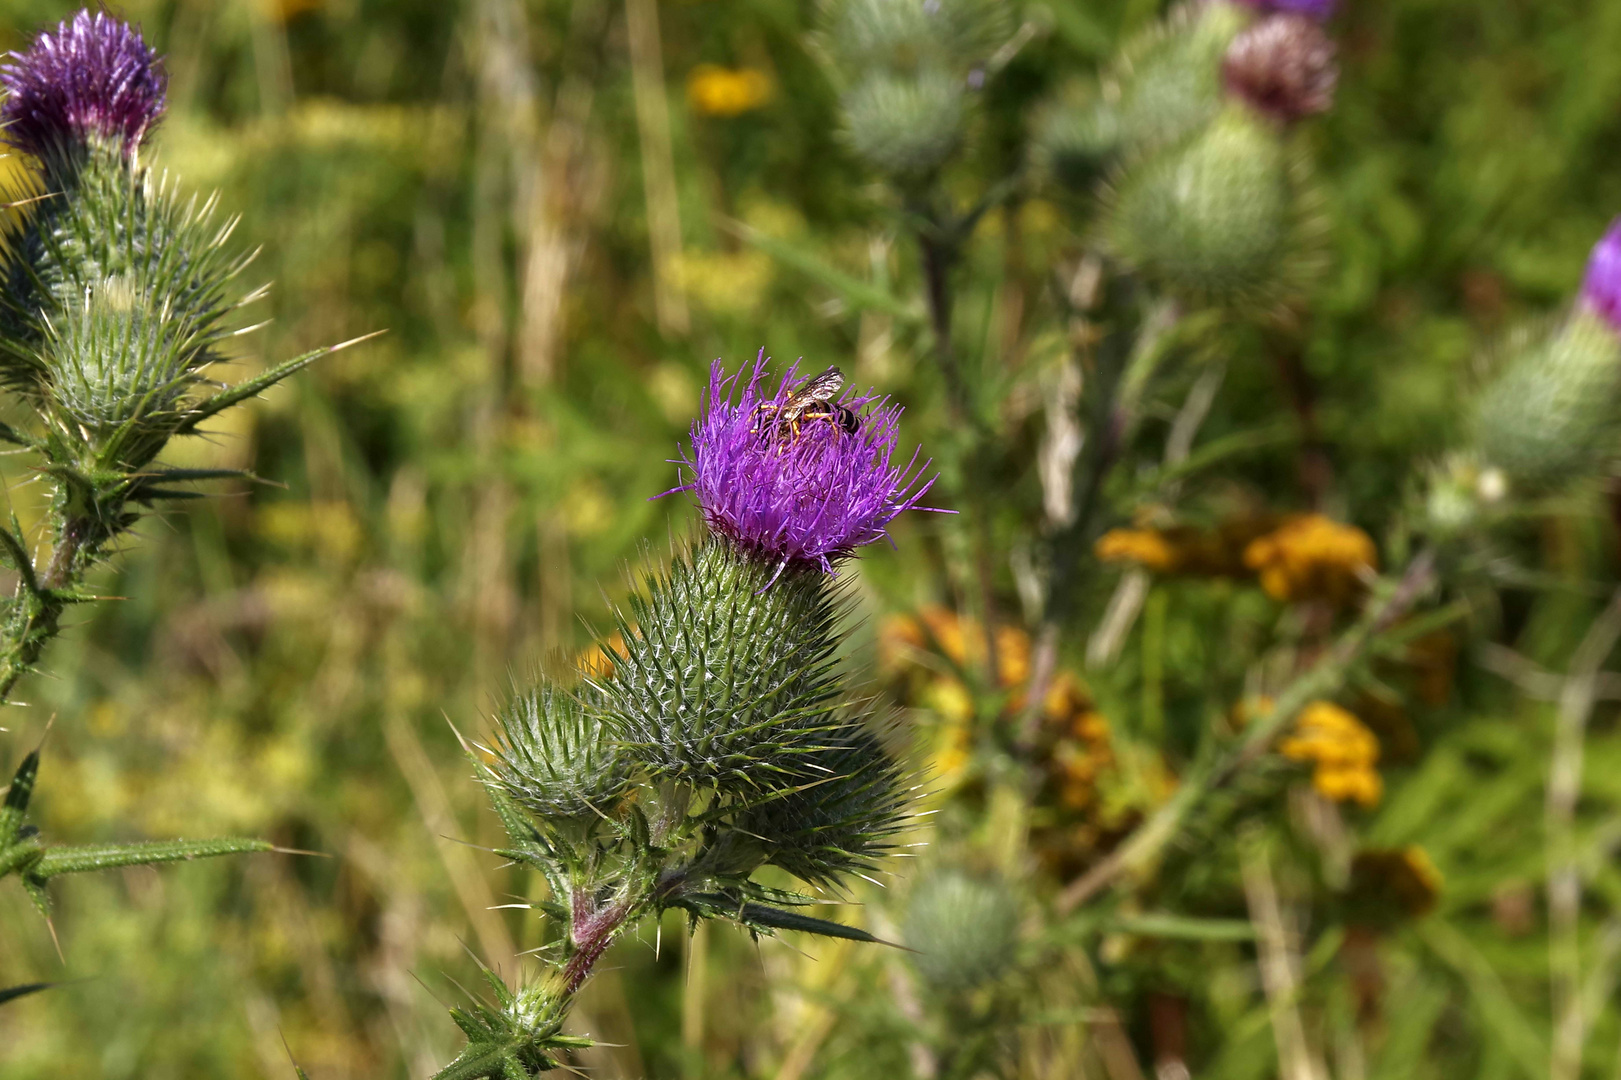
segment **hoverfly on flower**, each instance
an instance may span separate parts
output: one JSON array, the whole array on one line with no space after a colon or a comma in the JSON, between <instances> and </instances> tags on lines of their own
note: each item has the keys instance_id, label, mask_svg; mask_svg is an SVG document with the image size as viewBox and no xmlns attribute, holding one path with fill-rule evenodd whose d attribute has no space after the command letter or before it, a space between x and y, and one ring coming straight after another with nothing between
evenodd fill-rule
<instances>
[{"instance_id":1,"label":"hoverfly on flower","mask_svg":"<svg viewBox=\"0 0 1621 1080\"><path fill-rule=\"evenodd\" d=\"M844 385L844 375L835 365L794 387L786 401L779 403L771 401L761 402L756 409L756 431L769 430L790 441L798 439L803 422L813 420L827 420L847 435L856 435L860 429L860 419L854 410L836 400Z\"/></svg>"}]
</instances>

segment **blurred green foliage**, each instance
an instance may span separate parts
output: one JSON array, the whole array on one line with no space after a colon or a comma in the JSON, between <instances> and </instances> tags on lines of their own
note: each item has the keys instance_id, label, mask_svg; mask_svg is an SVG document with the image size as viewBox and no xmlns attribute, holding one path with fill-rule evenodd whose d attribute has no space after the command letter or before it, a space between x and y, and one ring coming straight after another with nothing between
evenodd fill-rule
<instances>
[{"instance_id":1,"label":"blurred green foliage","mask_svg":"<svg viewBox=\"0 0 1621 1080\"><path fill-rule=\"evenodd\" d=\"M575 654L625 591L623 562L691 521L669 465L714 355L829 361L908 404L907 434L944 454L943 500L960 494L943 389L927 364L918 267L893 210L837 138L837 93L807 46L815 5L774 0L131 0L125 10L169 56L172 106L152 152L195 190L220 189L272 290L242 367L386 327L386 337L324 363L236 416L196 461L251 467L263 481L147 522L139 542L95 583L109 601L68 632L5 714L0 767L22 756L56 716L35 805L46 834L75 842L239 833L314 852L85 877L57 895L56 948L19 891L0 891L0 986L66 981L0 1008L0 1070L6 1077L291 1077L287 1045L311 1077L426 1077L458 1046L440 1003L477 975L464 946L511 974L539 924L515 910L536 885L481 851L499 836L451 730L480 731L510 672ZM1226 474L1279 512L1315 505L1378 536L1420 463L1455 441L1490 341L1568 298L1621 192L1621 6L1561 0L1351 0L1334 25L1344 64L1337 107L1305 131L1327 198L1333 259L1292 363L1277 363L1257 330L1228 331L1218 345L1232 360L1200 441L1282 428ZM1538 517L1513 537L1537 577L1478 606L1451 690L1382 731L1385 800L1358 819L1362 845L1425 851L1444 881L1433 913L1368 929L1345 912L1361 902L1388 916L1398 902L1290 881L1310 861L1275 837L1193 869L1155 909L1051 923L1032 944L1049 958L960 1009L1024 1024L1019 1075L1127 1077L1119 1052L1151 1063L1175 1024L1200 1077L1280 1074L1239 877L1266 864L1298 898L1307 1023L1340 1077L1544 1076L1548 1054L1544 804L1551 710L1513 698L1474 659L1487 640L1560 670L1616 573L1616 527L1600 494ZM917 1001L899 953L762 941L712 927L690 941L673 917L658 942L626 943L589 991L575 1025L613 1043L581 1057L603 1076L895 1076L914 1066ZM964 366L998 403L1005 448L989 463L1000 549L1017 550L1039 508L1037 377L1062 349L1047 274L1080 240L1061 196L1040 196L986 214L968 248L958 326ZM1104 714L1167 752L1134 775L1151 802L1208 712L1240 697L1239 645L1272 611L1229 583L1155 583L1113 675L1092 689ZM967 195L1020 167L1035 106L1159 13L1145 0L1058 0L1024 12L1039 30L989 87L974 150L945 180ZM917 514L855 574L869 645L883 614L961 600L972 589L963 524ZM1621 888L1611 857L1621 801L1621 731L1602 705L1588 742L1580 830L1592 891L1582 947L1602 951ZM1020 873L1017 817L991 787L957 806L949 854ZM687 79L701 64L765 72L770 96L736 115L705 114ZM1600 985L1588 1067L1610 1075L1621 1022ZM0 9L8 48L70 6L9 0ZM927 698L910 711L926 744L951 708ZM25 523L39 519L32 487L12 471L10 499ZM876 902L864 918L890 938L905 907ZM1012 563L993 575L1006 613L1020 604ZM657 71L633 48L655 10ZM669 116L667 154L646 111Z\"/></svg>"}]
</instances>

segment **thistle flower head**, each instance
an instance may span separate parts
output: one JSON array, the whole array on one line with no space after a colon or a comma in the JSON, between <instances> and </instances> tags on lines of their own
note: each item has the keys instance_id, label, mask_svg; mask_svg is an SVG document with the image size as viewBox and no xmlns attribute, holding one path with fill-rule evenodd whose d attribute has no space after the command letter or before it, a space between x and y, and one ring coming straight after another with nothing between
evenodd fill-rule
<instances>
[{"instance_id":1,"label":"thistle flower head","mask_svg":"<svg viewBox=\"0 0 1621 1080\"><path fill-rule=\"evenodd\" d=\"M137 29L103 12L82 11L50 32L41 33L26 53L13 53L0 72L0 82L7 94L0 116L5 125L3 138L19 149L40 157L63 144L87 144L93 139L116 140L126 156L133 152L156 122L165 108L166 80L155 51L148 47Z\"/></svg>"},{"instance_id":2,"label":"thistle flower head","mask_svg":"<svg viewBox=\"0 0 1621 1080\"><path fill-rule=\"evenodd\" d=\"M980 879L953 868L936 871L917 883L910 898L901 923L902 941L912 952L909 958L931 992L948 997L969 993L1000 978L1013 963L1018 941L1019 903L1005 882Z\"/></svg>"},{"instance_id":3,"label":"thistle flower head","mask_svg":"<svg viewBox=\"0 0 1621 1080\"><path fill-rule=\"evenodd\" d=\"M600 817L612 810L629 786L629 769L597 711L589 686L573 695L548 684L515 693L498 713L490 780L501 785L510 797L539 816L547 819Z\"/></svg>"},{"instance_id":4,"label":"thistle flower head","mask_svg":"<svg viewBox=\"0 0 1621 1080\"><path fill-rule=\"evenodd\" d=\"M872 396L834 392L812 398L813 383L826 388L839 378L835 369L806 381L792 365L773 391L765 387L767 360L762 352L750 372L726 376L719 360L712 367L707 406L692 428L690 453L681 459L691 478L675 491L693 491L712 530L746 553L778 565L815 565L827 572L859 547L885 537L887 525L903 511L915 508L933 483L915 451L904 466L893 463L901 407Z\"/></svg>"},{"instance_id":5,"label":"thistle flower head","mask_svg":"<svg viewBox=\"0 0 1621 1080\"><path fill-rule=\"evenodd\" d=\"M1228 91L1264 114L1287 122L1326 111L1332 104L1338 74L1334 44L1318 23L1301 14L1281 13L1264 18L1241 32L1230 45L1223 64L1223 78Z\"/></svg>"},{"instance_id":6,"label":"thistle flower head","mask_svg":"<svg viewBox=\"0 0 1621 1080\"><path fill-rule=\"evenodd\" d=\"M1266 14L1277 13L1290 13L1305 16L1319 22L1325 22L1333 16L1337 5L1337 0L1241 0L1245 4Z\"/></svg>"},{"instance_id":7,"label":"thistle flower head","mask_svg":"<svg viewBox=\"0 0 1621 1080\"><path fill-rule=\"evenodd\" d=\"M875 734L856 722L849 722L820 734L824 747L799 764L802 781L782 794L750 806L742 820L742 833L767 841L768 860L814 886L836 889L845 877L875 871L878 861L896 847L896 836L910 820L912 790L900 765L891 758Z\"/></svg>"},{"instance_id":8,"label":"thistle flower head","mask_svg":"<svg viewBox=\"0 0 1621 1080\"><path fill-rule=\"evenodd\" d=\"M1605 234L1592 250L1580 292L1581 302L1596 313L1613 329L1621 334L1621 216L1613 221Z\"/></svg>"}]
</instances>

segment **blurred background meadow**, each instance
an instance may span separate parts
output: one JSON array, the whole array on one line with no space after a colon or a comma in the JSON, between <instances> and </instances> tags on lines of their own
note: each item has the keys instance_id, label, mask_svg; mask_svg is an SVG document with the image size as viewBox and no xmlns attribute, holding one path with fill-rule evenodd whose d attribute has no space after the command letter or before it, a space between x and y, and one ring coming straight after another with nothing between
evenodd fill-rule
<instances>
[{"instance_id":1,"label":"blurred background meadow","mask_svg":"<svg viewBox=\"0 0 1621 1080\"><path fill-rule=\"evenodd\" d=\"M1115 529L1087 552L1086 615L1065 629L1032 784L1010 784L996 729L1017 724L1036 634L1029 566L1047 506L1040 473L1069 354L1059 273L1087 244L1074 198L1033 177L979 218L962 254L955 343L992 449L965 463L963 426L936 367L909 222L840 138L839 97L813 42L816 5L786 0L130 0L121 9L167 57L171 107L148 154L192 189L219 192L270 291L240 369L386 328L271 392L180 461L251 468L262 480L153 516L95 589L118 600L86 609L0 718L0 768L49 735L37 803L43 833L66 841L242 834L309 851L81 876L55 887L54 937L19 889L0 888L0 984L69 980L0 1010L0 1073L7 1077L285 1077L426 1077L456 1054L460 1037L442 1009L477 978L472 952L510 976L538 941L531 880L486 851L500 835L452 729L474 735L514 673L580 656L627 587L626 563L691 531L695 510L666 491L714 358L831 364L907 406L903 432L945 470L932 501L962 515L910 515L848 572L861 621L855 654L897 715L932 788L914 859L838 913L888 938L945 943L921 954L681 924L618 945L572 1021L605 1042L577 1062L601 1077L1569 1077L1621 1073L1613 978L1621 940L1621 726L1602 700L1588 725L1584 779L1563 829L1588 890L1550 968L1548 787L1559 679L1618 575L1621 488L1604 475L1521 516L1484 556L1491 586L1450 585L1430 622L1296 729L1261 777L1197 818L1164 858L1107 898L1064 909L1052 901L1175 791L1208 726L1240 729L1273 644L1322 638L1288 560L1309 548L1323 611L1349 603L1331 572L1399 567L1416 472L1462 438L1460 401L1494 343L1566 302L1621 193L1621 5L1560 0L1348 0L1331 25L1343 67L1336 106L1298 133L1317 168L1330 261L1298 326L1215 332L1147 410L1140 438L1160 453L1186 396L1207 395L1200 445L1222 449L1181 472L1181 511L1117 489ZM1016 47L985 89L970 143L941 184L964 198L1025 167L1041 106L1163 14L1155 0L1051 0L1012 7ZM4 0L0 47L20 48L69 4ZM1557 1052L1562 995L1583 1001L1585 1056L1573 1069ZM25 525L43 512L27 474L0 465Z\"/></svg>"}]
</instances>

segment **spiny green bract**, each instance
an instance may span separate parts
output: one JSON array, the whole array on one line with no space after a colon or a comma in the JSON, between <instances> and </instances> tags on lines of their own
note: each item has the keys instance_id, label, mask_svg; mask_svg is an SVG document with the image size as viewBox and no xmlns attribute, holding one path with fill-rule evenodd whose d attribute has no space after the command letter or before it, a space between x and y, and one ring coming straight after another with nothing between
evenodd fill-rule
<instances>
[{"instance_id":1,"label":"spiny green bract","mask_svg":"<svg viewBox=\"0 0 1621 1080\"><path fill-rule=\"evenodd\" d=\"M1006 882L983 880L957 870L939 870L917 882L910 895L901 928L903 942L915 952L909 957L931 990L946 996L969 993L998 979L1011 965L1018 940L1019 907Z\"/></svg>"},{"instance_id":2,"label":"spiny green bract","mask_svg":"<svg viewBox=\"0 0 1621 1080\"><path fill-rule=\"evenodd\" d=\"M591 1038L565 1035L561 1030L567 1013L568 997L546 982L512 992L497 974L481 965L482 973L496 1000L493 1005L474 999L466 1006L451 1009L451 1016L467 1037L469 1042L457 1059L434 1075L434 1080L528 1080L560 1068L560 1051L591 1047Z\"/></svg>"},{"instance_id":3,"label":"spiny green bract","mask_svg":"<svg viewBox=\"0 0 1621 1080\"><path fill-rule=\"evenodd\" d=\"M924 182L954 154L961 142L965 102L962 81L939 71L927 71L913 78L880 73L869 76L844 96L845 137L852 150L876 171L904 186Z\"/></svg>"},{"instance_id":4,"label":"spiny green bract","mask_svg":"<svg viewBox=\"0 0 1621 1080\"><path fill-rule=\"evenodd\" d=\"M1300 295L1320 268L1318 214L1303 160L1288 147L1273 127L1241 106L1231 105L1209 126L1185 142L1134 164L1115 183L1109 196L1104 227L1111 251L1126 265L1173 294L1190 301L1268 307Z\"/></svg>"},{"instance_id":5,"label":"spiny green bract","mask_svg":"<svg viewBox=\"0 0 1621 1080\"><path fill-rule=\"evenodd\" d=\"M836 887L844 876L872 871L878 858L892 850L895 837L907 821L911 794L900 768L873 733L859 723L852 722L830 734L828 748L807 757L804 764L810 778L783 795L755 803L744 812L738 826L742 833L766 840L767 860L808 883L823 887Z\"/></svg>"},{"instance_id":6,"label":"spiny green bract","mask_svg":"<svg viewBox=\"0 0 1621 1080\"><path fill-rule=\"evenodd\" d=\"M1516 486L1534 492L1597 473L1613 453L1614 412L1621 381L1621 339L1597 314L1579 307L1559 329L1518 347L1504 372L1483 393L1476 417L1476 441L1484 461L1503 470Z\"/></svg>"},{"instance_id":7,"label":"spiny green bract","mask_svg":"<svg viewBox=\"0 0 1621 1080\"><path fill-rule=\"evenodd\" d=\"M63 305L59 316L47 323L42 357L51 367L51 403L73 421L91 431L114 430L127 421L145 415L171 413L190 384L189 373L207 360L206 329L201 339L190 319L153 306L128 276L113 276L86 283L81 296Z\"/></svg>"},{"instance_id":8,"label":"spiny green bract","mask_svg":"<svg viewBox=\"0 0 1621 1080\"><path fill-rule=\"evenodd\" d=\"M1003 43L1009 32L1008 6L991 0L847 0L829 5L823 47L835 64L852 75L881 70L909 74L925 69L947 70L962 76L974 65L984 61Z\"/></svg>"},{"instance_id":9,"label":"spiny green bract","mask_svg":"<svg viewBox=\"0 0 1621 1080\"><path fill-rule=\"evenodd\" d=\"M36 403L73 458L86 468L141 468L189 421L190 391L201 382L200 370L221 358L218 347L229 332L224 319L237 307L226 297L228 286L247 261L226 246L233 223L215 224L212 201L199 206L182 200L168 183L118 155L93 148L69 187L42 199L4 238L11 252L7 308L0 343L0 377Z\"/></svg>"},{"instance_id":10,"label":"spiny green bract","mask_svg":"<svg viewBox=\"0 0 1621 1080\"><path fill-rule=\"evenodd\" d=\"M615 737L605 721L596 692L585 686L575 694L547 684L514 695L498 712L493 777L515 801L543 819L578 819L611 814L630 786L629 770Z\"/></svg>"},{"instance_id":11,"label":"spiny green bract","mask_svg":"<svg viewBox=\"0 0 1621 1080\"><path fill-rule=\"evenodd\" d=\"M1223 98L1220 74L1222 57L1248 16L1234 4L1219 0L1178 9L1161 23L1141 33L1125 46L1113 73L1106 81L1102 99L1114 108L1123 149L1139 152L1183 139L1213 119L1221 109Z\"/></svg>"},{"instance_id":12,"label":"spiny green bract","mask_svg":"<svg viewBox=\"0 0 1621 1080\"><path fill-rule=\"evenodd\" d=\"M181 394L197 381L195 372L220 358L216 348L227 333L224 320L238 305L227 297L227 288L249 259L231 251L227 243L235 221L214 222L214 201L183 200L169 182L107 148L93 148L63 190L43 193L27 214L9 226L3 239L10 254L0 374L10 385L49 407L58 403L52 388L60 372L74 360L55 355L53 326L90 306L87 300L116 285L123 306L153 321L181 324L185 332L165 335L178 346L167 381L173 388L147 404L148 412L174 411ZM88 417L104 424L118 424L130 407L123 404L106 415ZM67 408L74 419L91 402L77 401Z\"/></svg>"},{"instance_id":13,"label":"spiny green bract","mask_svg":"<svg viewBox=\"0 0 1621 1080\"><path fill-rule=\"evenodd\" d=\"M826 744L825 733L835 726L841 684L834 663L841 609L829 577L814 569L787 567L774 577L774 568L743 556L721 541L710 540L677 554L668 572L652 576L630 601L620 627L624 643L611 675L596 684L630 755L656 776L744 792L781 784L784 777L805 777L805 757Z\"/></svg>"},{"instance_id":14,"label":"spiny green bract","mask_svg":"<svg viewBox=\"0 0 1621 1080\"><path fill-rule=\"evenodd\" d=\"M1139 160L1164 147L1185 140L1213 121L1222 110L1221 64L1227 48L1244 23L1245 15L1235 5L1221 1L1180 9L1132 39L1110 71L1100 78L1070 84L1038 114L1032 146L1037 160L1058 183L1075 191L1088 192L1110 164L1121 158Z\"/></svg>"}]
</instances>

